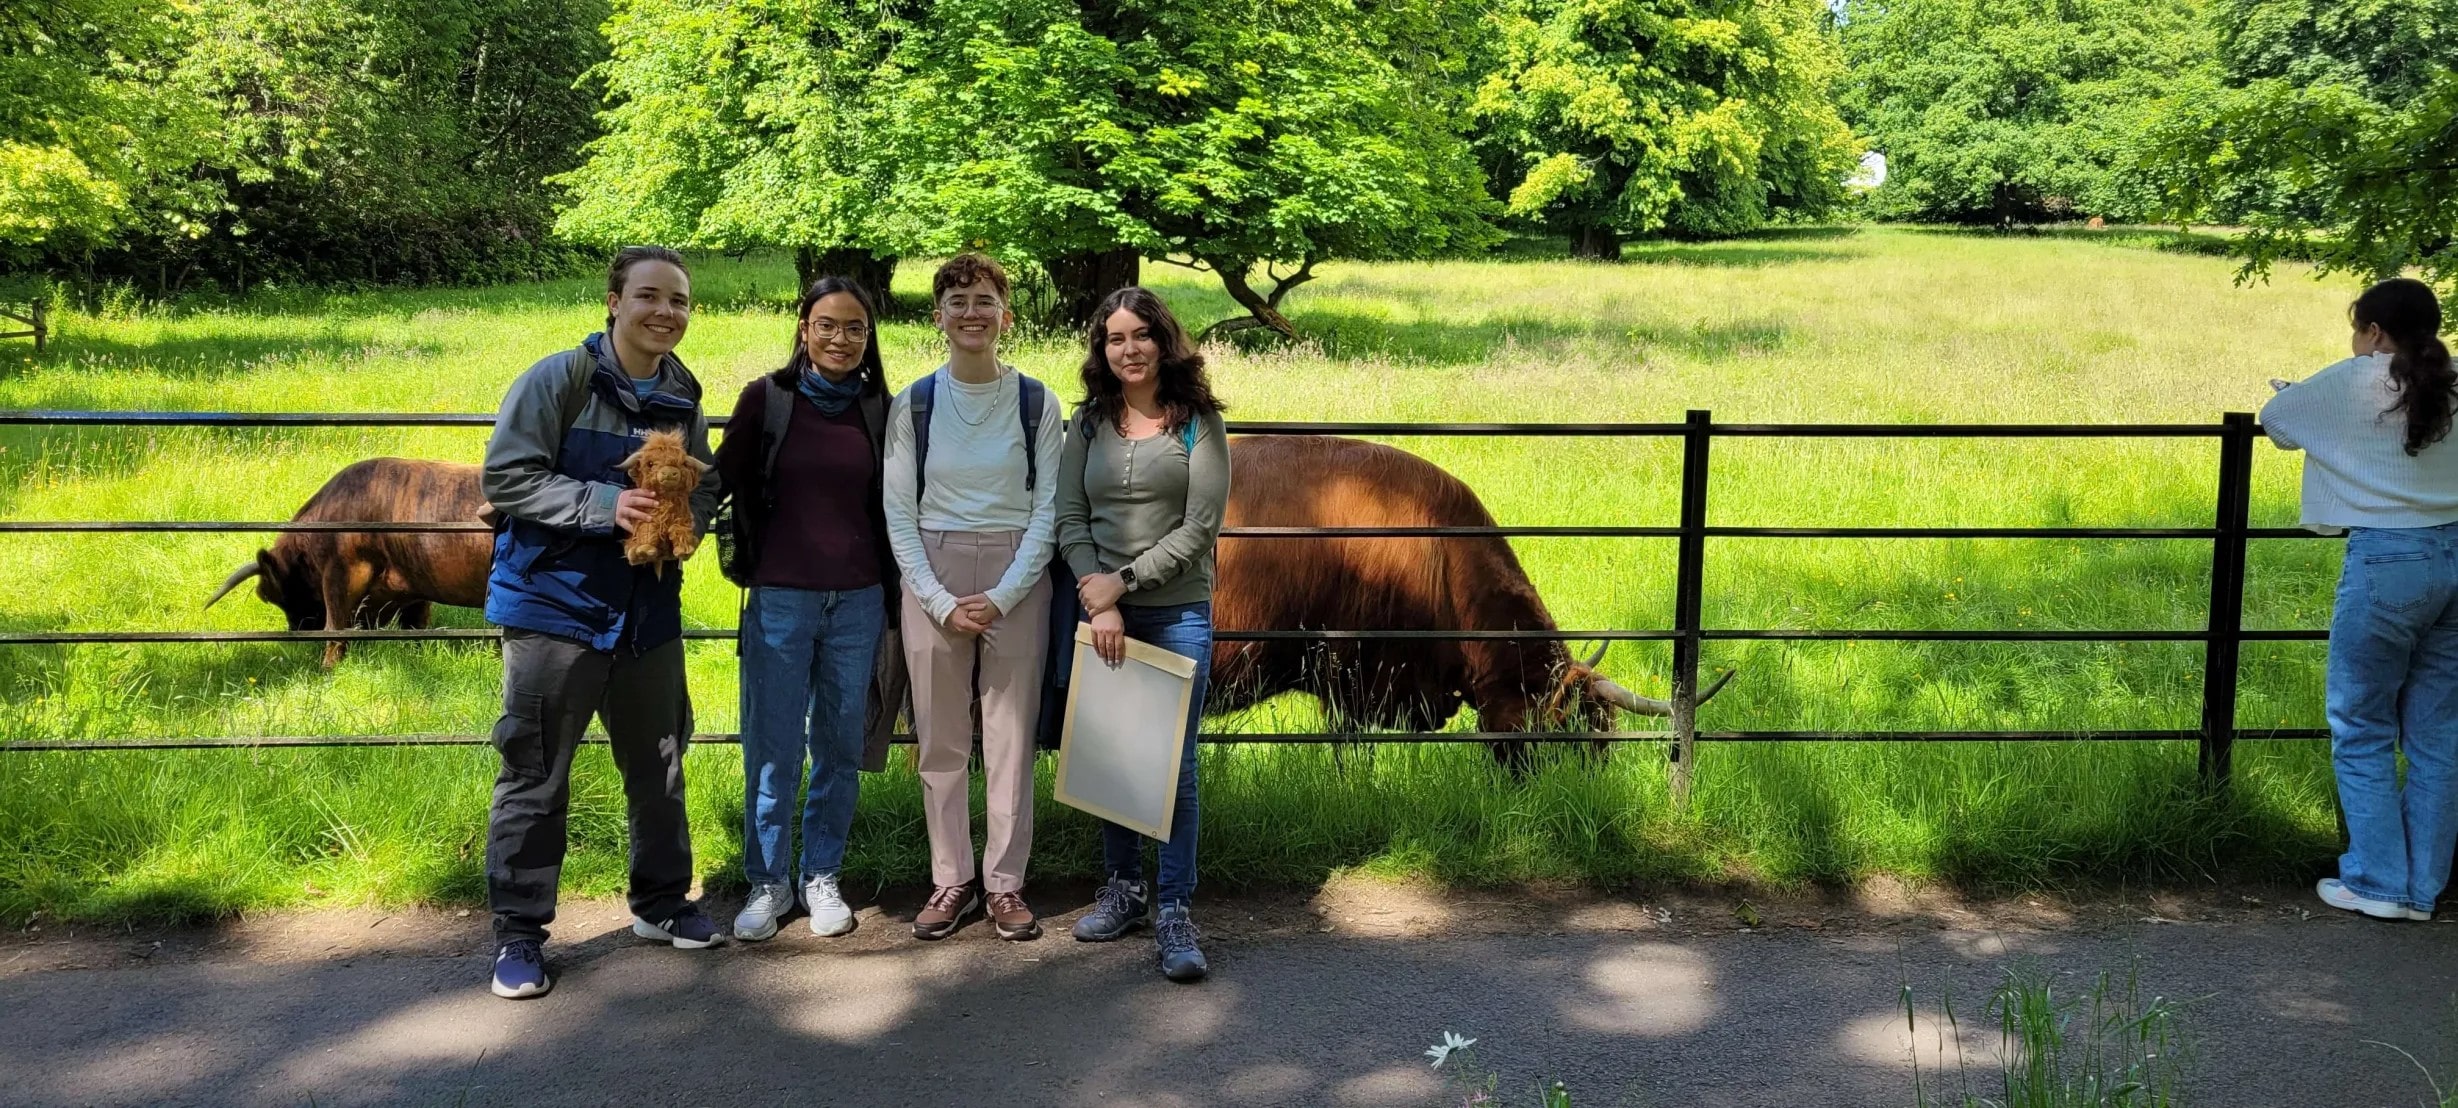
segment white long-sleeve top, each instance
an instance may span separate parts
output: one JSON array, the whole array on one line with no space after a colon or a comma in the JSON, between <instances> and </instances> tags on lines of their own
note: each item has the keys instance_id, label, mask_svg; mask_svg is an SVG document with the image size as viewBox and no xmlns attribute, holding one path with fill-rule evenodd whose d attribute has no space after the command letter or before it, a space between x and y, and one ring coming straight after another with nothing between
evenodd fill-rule
<instances>
[{"instance_id":1,"label":"white long-sleeve top","mask_svg":"<svg viewBox=\"0 0 2458 1108\"><path fill-rule=\"evenodd\" d=\"M1022 374L1004 365L997 381L976 385L958 381L942 365L930 418L930 449L918 496L910 386L896 397L890 408L882 480L885 518L890 544L906 586L935 622L944 623L959 600L941 583L929 563L921 531L1024 532L1016 554L999 583L985 594L1002 615L1015 610L1044 572L1053 556L1058 475L1064 441L1064 415L1054 390L1043 387L1045 406L1032 449L1038 462L1038 482L1028 495L1026 484L1026 449L1019 409Z\"/></svg>"},{"instance_id":2,"label":"white long-sleeve top","mask_svg":"<svg viewBox=\"0 0 2458 1108\"><path fill-rule=\"evenodd\" d=\"M2390 410L2399 398L2389 377L2390 356L2378 353L2346 359L2278 392L2262 409L2259 419L2273 443L2284 449L2304 451L2300 523L2316 531L2334 534L2351 527L2422 528L2458 522L2458 441L2446 440L2426 446L2412 458L2404 452L2405 412Z\"/></svg>"}]
</instances>

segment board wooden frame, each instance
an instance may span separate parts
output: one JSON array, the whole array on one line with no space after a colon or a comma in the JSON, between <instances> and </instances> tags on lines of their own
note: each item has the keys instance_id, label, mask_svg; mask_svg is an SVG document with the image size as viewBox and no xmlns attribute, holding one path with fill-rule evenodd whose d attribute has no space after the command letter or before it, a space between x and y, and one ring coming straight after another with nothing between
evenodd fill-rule
<instances>
[{"instance_id":1,"label":"board wooden frame","mask_svg":"<svg viewBox=\"0 0 2458 1108\"><path fill-rule=\"evenodd\" d=\"M1166 842L1174 823L1177 775L1183 772L1183 760L1186 756L1184 741L1172 744L1170 758L1172 773L1161 820L1156 824L1114 809L1102 802L1075 795L1069 791L1069 772L1077 721L1077 691L1086 687L1086 679L1092 668L1105 666L1091 645L1091 630L1088 624L1077 624L1074 657L1070 672L1069 699L1064 716L1057 764L1053 780L1053 796L1055 800L1150 837ZM1162 671L1180 681L1175 716L1180 739L1191 700L1196 661L1130 637L1125 642L1125 664L1139 664Z\"/></svg>"}]
</instances>

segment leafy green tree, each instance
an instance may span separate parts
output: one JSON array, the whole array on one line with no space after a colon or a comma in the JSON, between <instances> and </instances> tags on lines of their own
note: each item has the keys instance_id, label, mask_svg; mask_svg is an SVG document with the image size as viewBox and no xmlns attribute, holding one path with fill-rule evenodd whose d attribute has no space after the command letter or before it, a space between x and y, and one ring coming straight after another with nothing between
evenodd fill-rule
<instances>
[{"instance_id":1,"label":"leafy green tree","mask_svg":"<svg viewBox=\"0 0 2458 1108\"><path fill-rule=\"evenodd\" d=\"M1843 69L1835 43L1821 25L1825 6L1817 0L1510 0L1488 15L1495 58L1472 103L1480 140L1511 213L1569 233L1579 256L1617 257L1621 236L1664 230L1690 235L1730 234L1762 225L1780 214L1818 215L1838 203L1859 147L1830 100Z\"/></svg>"},{"instance_id":2,"label":"leafy green tree","mask_svg":"<svg viewBox=\"0 0 2458 1108\"><path fill-rule=\"evenodd\" d=\"M1249 315L1224 325L1295 332L1278 306L1327 259L1414 257L1491 242L1481 175L1455 123L1470 20L1453 0L1409 0L1369 5L1347 0L1154 0L1106 7L1045 0L941 0L894 52L891 117L900 135L891 207L900 239L922 252L981 245L1067 272L1103 272L1105 258L1138 254L1212 272ZM1059 316L1078 323L1102 288L1059 288Z\"/></svg>"},{"instance_id":3,"label":"leafy green tree","mask_svg":"<svg viewBox=\"0 0 2458 1108\"><path fill-rule=\"evenodd\" d=\"M2246 263L2243 277L2261 276L2281 258L2312 259L2323 270L2379 279L2415 266L2442 288L2458 292L2458 114L2458 42L2458 5L2446 0L2221 0L2213 14L2221 35L2223 83L2177 100L2158 129L2154 159L2166 173L2169 211L2178 217L2235 218L2249 227L2235 242Z\"/></svg>"},{"instance_id":4,"label":"leafy green tree","mask_svg":"<svg viewBox=\"0 0 2458 1108\"><path fill-rule=\"evenodd\" d=\"M24 262L40 250L79 247L108 241L154 217L158 233L190 234L198 214L213 207L216 197L178 174L197 164L222 164L223 145L213 140L219 119L210 105L165 81L177 41L173 8L160 0L40 0L0 7L0 254Z\"/></svg>"},{"instance_id":5,"label":"leafy green tree","mask_svg":"<svg viewBox=\"0 0 2458 1108\"><path fill-rule=\"evenodd\" d=\"M1846 117L1888 161L1888 180L1871 195L1872 207L1880 216L1962 222L1997 222L2090 215L2129 220L2151 214L2160 205L2157 192L2131 171L2162 98L2208 73L2212 55L2198 0L1854 0L1845 10L1842 38L1852 73L1841 101Z\"/></svg>"},{"instance_id":6,"label":"leafy green tree","mask_svg":"<svg viewBox=\"0 0 2458 1108\"><path fill-rule=\"evenodd\" d=\"M556 179L570 200L556 224L562 234L590 242L654 241L731 250L760 246L793 247L804 284L825 272L846 273L885 293L897 253L877 199L891 186L893 125L877 117L876 109L897 77L882 67L904 25L895 7L833 0L787 0L753 5L725 0L623 0L605 25L610 54L597 70L607 95L603 134L588 145L586 162Z\"/></svg>"},{"instance_id":7,"label":"leafy green tree","mask_svg":"<svg viewBox=\"0 0 2458 1108\"><path fill-rule=\"evenodd\" d=\"M18 257L93 279L126 278L163 293L200 278L243 287L256 280L349 281L495 280L562 265L569 251L544 239L551 213L540 178L566 167L591 127L587 94L572 85L596 58L602 0L33 0L0 13L0 208L0 241L18 246Z\"/></svg>"}]
</instances>

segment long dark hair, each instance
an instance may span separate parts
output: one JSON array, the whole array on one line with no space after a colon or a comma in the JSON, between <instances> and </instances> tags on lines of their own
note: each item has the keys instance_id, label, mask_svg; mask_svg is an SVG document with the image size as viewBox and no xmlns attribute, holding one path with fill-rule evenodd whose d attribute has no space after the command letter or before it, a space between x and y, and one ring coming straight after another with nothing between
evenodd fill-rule
<instances>
[{"instance_id":1,"label":"long dark hair","mask_svg":"<svg viewBox=\"0 0 2458 1108\"><path fill-rule=\"evenodd\" d=\"M2392 278L2375 284L2356 299L2349 312L2356 329L2378 325L2394 345L2389 372L2398 399L2385 413L2404 411L2406 418L2404 449L2410 457L2447 436L2453 428L2453 393L2458 390L2458 370L2453 369L2450 353L2439 335L2442 313L2431 287L2411 278Z\"/></svg>"},{"instance_id":2,"label":"long dark hair","mask_svg":"<svg viewBox=\"0 0 2458 1108\"><path fill-rule=\"evenodd\" d=\"M1151 329L1158 348L1158 398L1163 406L1168 428L1174 431L1202 415L1223 412L1227 407L1214 395L1202 357L1178 320L1155 294L1139 286L1128 286L1110 293L1097 308L1088 335L1088 351L1079 373L1085 390L1083 418L1116 426L1124 417L1124 386L1111 370L1106 359L1107 320L1119 310L1131 311Z\"/></svg>"},{"instance_id":3,"label":"long dark hair","mask_svg":"<svg viewBox=\"0 0 2458 1108\"><path fill-rule=\"evenodd\" d=\"M669 247L655 245L625 246L613 257L608 274L608 293L619 296L625 291L630 270L642 262L659 261L669 263L689 276L688 266L680 253ZM610 310L606 319L606 330L610 339L616 316Z\"/></svg>"},{"instance_id":4,"label":"long dark hair","mask_svg":"<svg viewBox=\"0 0 2458 1108\"><path fill-rule=\"evenodd\" d=\"M810 363L802 330L812 306L829 294L844 293L853 297L862 308L870 334L856 369L865 396L885 394L884 369L880 353L879 319L873 299L865 288L854 278L832 275L818 278L804 291L795 309L796 326L787 363L772 375L780 386L790 390L796 387L799 376Z\"/></svg>"}]
</instances>

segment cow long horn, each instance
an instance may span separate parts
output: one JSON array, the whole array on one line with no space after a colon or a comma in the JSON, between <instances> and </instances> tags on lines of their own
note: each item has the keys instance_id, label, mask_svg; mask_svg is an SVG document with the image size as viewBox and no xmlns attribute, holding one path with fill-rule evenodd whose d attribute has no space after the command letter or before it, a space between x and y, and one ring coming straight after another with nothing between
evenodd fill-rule
<instances>
[{"instance_id":1,"label":"cow long horn","mask_svg":"<svg viewBox=\"0 0 2458 1108\"><path fill-rule=\"evenodd\" d=\"M1609 646L1609 642L1599 642L1593 652L1581 663L1582 667L1591 670L1603 659Z\"/></svg>"},{"instance_id":2,"label":"cow long horn","mask_svg":"<svg viewBox=\"0 0 2458 1108\"><path fill-rule=\"evenodd\" d=\"M1670 717L1674 708L1670 702L1642 696L1601 675L1597 675L1590 678L1589 686L1591 694L1621 709L1635 714ZM1727 670L1698 697L1697 704L1703 705L1714 698L1733 677L1736 671Z\"/></svg>"},{"instance_id":3,"label":"cow long horn","mask_svg":"<svg viewBox=\"0 0 2458 1108\"><path fill-rule=\"evenodd\" d=\"M1622 710L1641 715L1671 716L1673 709L1669 702L1642 696L1601 675L1590 678L1589 687L1591 694Z\"/></svg>"},{"instance_id":4,"label":"cow long horn","mask_svg":"<svg viewBox=\"0 0 2458 1108\"><path fill-rule=\"evenodd\" d=\"M244 581L261 573L262 569L260 562L251 560L233 572L229 576L205 603L204 608L210 608Z\"/></svg>"}]
</instances>

